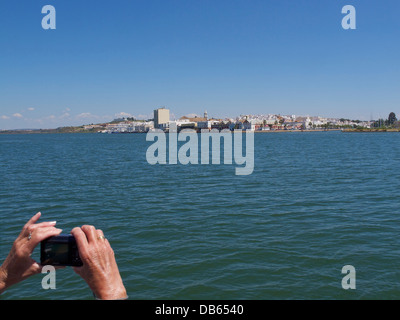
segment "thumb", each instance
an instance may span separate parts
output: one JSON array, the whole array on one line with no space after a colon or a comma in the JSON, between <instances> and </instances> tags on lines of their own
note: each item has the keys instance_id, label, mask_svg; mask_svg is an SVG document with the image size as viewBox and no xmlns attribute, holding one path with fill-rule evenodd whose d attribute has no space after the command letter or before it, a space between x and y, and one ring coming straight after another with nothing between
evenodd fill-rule
<instances>
[{"instance_id":1,"label":"thumb","mask_svg":"<svg viewBox=\"0 0 400 320\"><path fill-rule=\"evenodd\" d=\"M39 263L32 259L31 260L31 264L27 271L28 274L26 275L27 277L30 276L41 273L42 269L42 267Z\"/></svg>"},{"instance_id":2,"label":"thumb","mask_svg":"<svg viewBox=\"0 0 400 320\"><path fill-rule=\"evenodd\" d=\"M82 267L72 267L75 273L81 276L82 276Z\"/></svg>"}]
</instances>

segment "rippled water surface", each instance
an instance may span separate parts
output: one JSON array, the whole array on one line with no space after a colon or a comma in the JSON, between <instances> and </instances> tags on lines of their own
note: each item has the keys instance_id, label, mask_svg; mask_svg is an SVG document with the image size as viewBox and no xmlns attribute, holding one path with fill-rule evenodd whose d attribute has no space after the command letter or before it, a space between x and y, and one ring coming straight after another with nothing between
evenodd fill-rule
<instances>
[{"instance_id":1,"label":"rippled water surface","mask_svg":"<svg viewBox=\"0 0 400 320\"><path fill-rule=\"evenodd\" d=\"M400 299L400 237L399 174L400 154L400 135L395 133L354 134L335 132L314 133L268 133L255 135L255 169L251 176L235 176L235 165L149 165L146 160L146 151L150 144L144 134L119 135L91 134L0 135L0 237L0 259L4 259L24 223L36 212L42 211L42 220L57 220L57 226L67 233L75 226L91 224L103 230L113 247L130 299ZM92 294L81 278L69 268L57 271L57 289L45 291L40 284L44 275L37 275L11 288L2 295L1 299L93 299ZM342 290L342 267L349 264L356 268L356 290ZM33 256L39 260L39 253L36 249Z\"/></svg>"}]
</instances>

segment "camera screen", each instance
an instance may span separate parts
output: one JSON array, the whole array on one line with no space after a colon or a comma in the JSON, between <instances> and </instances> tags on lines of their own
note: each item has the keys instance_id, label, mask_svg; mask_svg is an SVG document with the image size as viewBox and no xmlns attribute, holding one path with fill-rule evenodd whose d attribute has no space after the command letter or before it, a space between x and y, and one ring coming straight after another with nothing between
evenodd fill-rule
<instances>
[{"instance_id":1,"label":"camera screen","mask_svg":"<svg viewBox=\"0 0 400 320\"><path fill-rule=\"evenodd\" d=\"M69 254L69 247L68 243L47 243L45 248L44 250L45 256L44 263L47 264L67 264L69 259L68 260Z\"/></svg>"}]
</instances>

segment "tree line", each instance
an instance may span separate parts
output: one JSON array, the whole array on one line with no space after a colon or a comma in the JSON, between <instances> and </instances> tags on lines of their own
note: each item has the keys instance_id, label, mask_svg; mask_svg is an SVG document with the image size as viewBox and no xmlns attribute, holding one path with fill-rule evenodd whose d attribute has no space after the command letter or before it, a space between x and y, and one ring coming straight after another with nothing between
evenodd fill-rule
<instances>
[{"instance_id":1,"label":"tree line","mask_svg":"<svg viewBox=\"0 0 400 320\"><path fill-rule=\"evenodd\" d=\"M377 128L398 128L400 127L400 123L397 118L395 113L393 112L391 112L388 117L387 119L380 118L380 119L373 121L373 123L371 125L372 127Z\"/></svg>"}]
</instances>

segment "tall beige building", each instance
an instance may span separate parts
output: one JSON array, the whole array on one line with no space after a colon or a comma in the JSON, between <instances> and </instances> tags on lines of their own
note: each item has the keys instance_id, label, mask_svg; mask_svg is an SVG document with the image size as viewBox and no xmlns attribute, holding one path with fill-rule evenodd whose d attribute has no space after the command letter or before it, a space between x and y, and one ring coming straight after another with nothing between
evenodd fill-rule
<instances>
[{"instance_id":1,"label":"tall beige building","mask_svg":"<svg viewBox=\"0 0 400 320\"><path fill-rule=\"evenodd\" d=\"M167 109L163 107L164 108L159 108L155 110L154 111L154 128L164 128L169 125L170 117L169 109Z\"/></svg>"}]
</instances>

